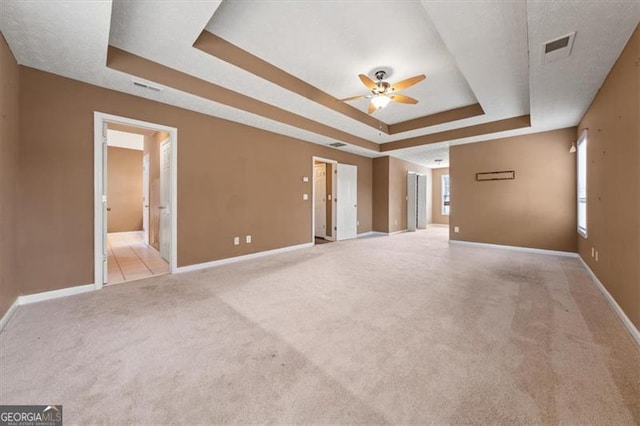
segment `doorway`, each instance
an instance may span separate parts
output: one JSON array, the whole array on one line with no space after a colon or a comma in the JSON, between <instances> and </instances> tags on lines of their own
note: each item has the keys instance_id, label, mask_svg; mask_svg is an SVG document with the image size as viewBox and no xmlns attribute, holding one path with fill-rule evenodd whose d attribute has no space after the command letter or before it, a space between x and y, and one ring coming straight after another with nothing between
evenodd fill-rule
<instances>
[{"instance_id":1,"label":"doorway","mask_svg":"<svg viewBox=\"0 0 640 426\"><path fill-rule=\"evenodd\" d=\"M317 157L313 157L312 240L316 244L322 244L333 241L357 238L357 166L342 164L334 160Z\"/></svg>"},{"instance_id":2,"label":"doorway","mask_svg":"<svg viewBox=\"0 0 640 426\"><path fill-rule=\"evenodd\" d=\"M426 175L421 174L409 171L407 175L407 231L414 231L417 229L426 229L428 220L427 216L428 194L428 180Z\"/></svg>"},{"instance_id":3,"label":"doorway","mask_svg":"<svg viewBox=\"0 0 640 426\"><path fill-rule=\"evenodd\" d=\"M173 128L95 112L94 116L95 146L95 204L94 208L95 224L95 286L100 289L103 285L129 281L174 272L176 268L176 165L177 131Z\"/></svg>"},{"instance_id":4,"label":"doorway","mask_svg":"<svg viewBox=\"0 0 640 426\"><path fill-rule=\"evenodd\" d=\"M333 194L334 194L333 171L335 167L335 163L320 161L315 161L314 166L314 179L313 183L314 187L314 238L315 244L322 244L334 241L333 229L334 217Z\"/></svg>"}]
</instances>

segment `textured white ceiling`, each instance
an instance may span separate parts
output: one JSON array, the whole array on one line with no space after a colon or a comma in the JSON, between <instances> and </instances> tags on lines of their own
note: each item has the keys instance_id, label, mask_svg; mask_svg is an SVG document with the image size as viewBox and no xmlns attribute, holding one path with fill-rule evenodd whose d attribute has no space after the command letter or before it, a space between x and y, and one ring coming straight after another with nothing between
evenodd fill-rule
<instances>
[{"instance_id":1,"label":"textured white ceiling","mask_svg":"<svg viewBox=\"0 0 640 426\"><path fill-rule=\"evenodd\" d=\"M419 100L419 105L393 104L373 114L384 122L390 124L476 103L475 97L419 2L400 2L396 1L369 2L318 2L305 1L289 2L250 2L224 1L207 26L207 30L240 47L337 98L370 94L369 90L358 80L357 74L368 74L372 79L376 69L392 69L387 81L392 83L421 74L429 76L426 80L402 92ZM393 19L381 21L377 29L374 24L374 14L393 10ZM351 102L354 107L366 112L369 102L365 99ZM371 20L362 18L371 15Z\"/></svg>"},{"instance_id":2,"label":"textured white ceiling","mask_svg":"<svg viewBox=\"0 0 640 426\"><path fill-rule=\"evenodd\" d=\"M534 126L551 129L576 125L584 114L640 19L640 1L601 1L585 2L581 0L554 2L527 2L529 21L530 79L532 121ZM544 64L541 61L543 43L574 31L576 31L572 53L568 58Z\"/></svg>"},{"instance_id":3,"label":"textured white ceiling","mask_svg":"<svg viewBox=\"0 0 640 426\"><path fill-rule=\"evenodd\" d=\"M390 153L409 160L427 164L440 147L576 125L640 19L639 1L531 1L399 2L384 3L376 1L340 2L314 2L310 1L274 2L239 1L223 5L218 14L219 1L130 1L116 0L35 1L1 0L0 5L0 28L20 64L101 86L324 145L335 140L169 88L157 93L132 86L132 76L105 67L108 43L128 51L363 138L382 143L530 113L533 128L449 141L438 146L417 147ZM355 75L379 65L392 66L396 72L391 81L424 72L431 77L421 84L425 91L441 70L453 66L448 82L440 82L435 90L451 85L451 92L442 90L421 105L456 105L463 97L465 83L485 110L487 115L389 136L193 48L192 43L207 24L223 37L307 80L338 97L357 94L361 87ZM544 65L540 64L540 46L544 41L577 30L573 53L569 58ZM341 149L372 157L385 155L350 146ZM400 113L411 109L400 104L393 113L397 120L407 119ZM382 15L383 31L375 33L372 22ZM251 9L258 7L267 26L250 21L260 19ZM384 40L392 40L403 48L391 51ZM225 19L228 8L244 20ZM300 50L300 40L308 42L314 49ZM322 11L323 22L308 10ZM385 18L393 10L395 19ZM358 16L356 8L366 11Z\"/></svg>"}]
</instances>

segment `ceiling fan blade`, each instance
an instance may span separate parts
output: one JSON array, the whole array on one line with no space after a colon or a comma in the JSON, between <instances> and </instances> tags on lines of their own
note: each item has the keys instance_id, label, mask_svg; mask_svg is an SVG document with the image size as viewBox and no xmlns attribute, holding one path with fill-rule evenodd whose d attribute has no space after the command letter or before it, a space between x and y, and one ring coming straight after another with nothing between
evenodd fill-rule
<instances>
[{"instance_id":1,"label":"ceiling fan blade","mask_svg":"<svg viewBox=\"0 0 640 426\"><path fill-rule=\"evenodd\" d=\"M339 101L346 102L363 98L367 98L367 96L363 95L359 95L361 96L355 96L342 99L339 99Z\"/></svg>"},{"instance_id":2,"label":"ceiling fan blade","mask_svg":"<svg viewBox=\"0 0 640 426\"><path fill-rule=\"evenodd\" d=\"M403 95L392 95L388 97L392 100L392 101L401 103L410 104L417 104L418 100L414 99L414 98Z\"/></svg>"},{"instance_id":3,"label":"ceiling fan blade","mask_svg":"<svg viewBox=\"0 0 640 426\"><path fill-rule=\"evenodd\" d=\"M399 91L405 89L414 85L420 82L425 79L427 77L423 74L407 79L403 80L392 85L391 90L394 91Z\"/></svg>"},{"instance_id":4,"label":"ceiling fan blade","mask_svg":"<svg viewBox=\"0 0 640 426\"><path fill-rule=\"evenodd\" d=\"M375 105L371 102L369 104L368 110L368 114L372 114L376 109Z\"/></svg>"},{"instance_id":5,"label":"ceiling fan blade","mask_svg":"<svg viewBox=\"0 0 640 426\"><path fill-rule=\"evenodd\" d=\"M363 84L368 88L372 90L376 89L377 87L376 83L366 75L362 74L359 74L359 77Z\"/></svg>"}]
</instances>

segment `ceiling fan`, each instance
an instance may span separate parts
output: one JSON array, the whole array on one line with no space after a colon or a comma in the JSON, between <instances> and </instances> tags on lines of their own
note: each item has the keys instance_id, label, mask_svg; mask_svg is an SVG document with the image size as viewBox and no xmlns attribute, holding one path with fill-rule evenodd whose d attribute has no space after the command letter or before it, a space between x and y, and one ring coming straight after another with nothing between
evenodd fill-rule
<instances>
[{"instance_id":1,"label":"ceiling fan","mask_svg":"<svg viewBox=\"0 0 640 426\"><path fill-rule=\"evenodd\" d=\"M408 104L417 104L418 100L408 96L397 94L395 93L412 86L420 82L426 78L424 74L412 77L393 84L384 81L387 74L385 70L380 70L373 73L378 81L374 81L365 74L359 74L359 78L366 87L371 90L371 94L351 97L339 100L345 102L364 98L371 99L368 109L368 113L371 114L377 110L383 108L388 105L390 101Z\"/></svg>"}]
</instances>

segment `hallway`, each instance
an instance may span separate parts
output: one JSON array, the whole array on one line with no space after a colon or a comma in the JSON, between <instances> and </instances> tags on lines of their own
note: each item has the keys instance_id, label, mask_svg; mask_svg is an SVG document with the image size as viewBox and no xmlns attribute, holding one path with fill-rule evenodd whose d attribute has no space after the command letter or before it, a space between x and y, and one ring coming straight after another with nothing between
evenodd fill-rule
<instances>
[{"instance_id":1,"label":"hallway","mask_svg":"<svg viewBox=\"0 0 640 426\"><path fill-rule=\"evenodd\" d=\"M146 245L143 241L144 236L142 231L136 231L134 232L121 232L108 234L108 284L111 284L140 279L158 275L166 274L170 272L168 264L153 247Z\"/></svg>"}]
</instances>

